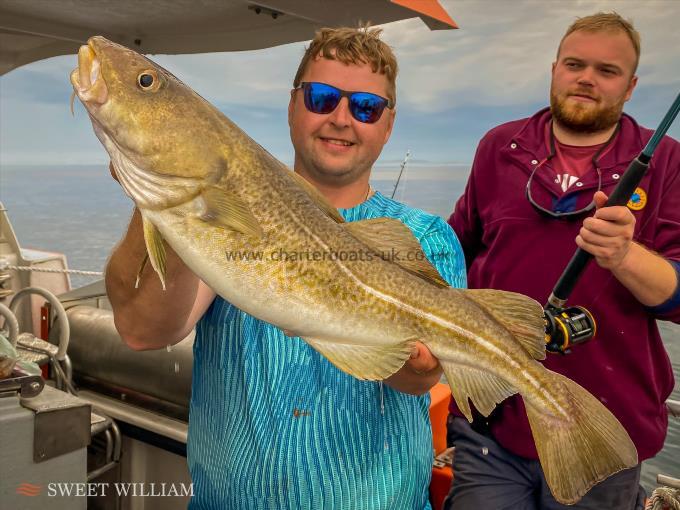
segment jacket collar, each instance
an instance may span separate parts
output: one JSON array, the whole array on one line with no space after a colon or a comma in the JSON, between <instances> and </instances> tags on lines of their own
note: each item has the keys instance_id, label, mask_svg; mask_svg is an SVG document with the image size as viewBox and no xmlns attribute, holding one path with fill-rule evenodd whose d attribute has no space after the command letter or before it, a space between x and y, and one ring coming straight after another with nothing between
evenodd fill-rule
<instances>
[{"instance_id":1,"label":"jacket collar","mask_svg":"<svg viewBox=\"0 0 680 510\"><path fill-rule=\"evenodd\" d=\"M637 156L651 136L651 131L643 130L632 117L624 113L620 120L620 129L612 149L607 151L599 162L601 168L605 169L628 163ZM535 159L542 160L548 156L549 150L545 142L545 131L546 125L552 118L550 108L546 107L528 118L512 138L512 141L525 150L531 153Z\"/></svg>"}]
</instances>

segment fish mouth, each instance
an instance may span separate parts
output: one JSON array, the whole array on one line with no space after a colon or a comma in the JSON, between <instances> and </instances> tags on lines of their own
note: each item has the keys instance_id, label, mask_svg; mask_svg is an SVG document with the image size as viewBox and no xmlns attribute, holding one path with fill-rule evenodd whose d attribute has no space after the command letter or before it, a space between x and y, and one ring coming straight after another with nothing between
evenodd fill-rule
<instances>
[{"instance_id":1,"label":"fish mouth","mask_svg":"<svg viewBox=\"0 0 680 510\"><path fill-rule=\"evenodd\" d=\"M71 72L70 80L74 88L74 92L84 104L92 106L99 106L105 103L108 97L108 91L105 82L101 73L101 62L94 48L93 41L89 40L87 45L81 46L78 52L78 67Z\"/></svg>"}]
</instances>

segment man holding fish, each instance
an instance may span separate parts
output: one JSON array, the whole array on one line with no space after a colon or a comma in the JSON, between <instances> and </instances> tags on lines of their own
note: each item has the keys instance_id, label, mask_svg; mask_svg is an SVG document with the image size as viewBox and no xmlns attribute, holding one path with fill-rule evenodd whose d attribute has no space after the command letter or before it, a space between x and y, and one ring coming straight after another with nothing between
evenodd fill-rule
<instances>
[{"instance_id":1,"label":"man holding fish","mask_svg":"<svg viewBox=\"0 0 680 510\"><path fill-rule=\"evenodd\" d=\"M407 364L382 382L360 380L338 369L292 331L279 329L240 310L219 296L190 270L170 247L165 246L164 289L150 266L142 270L135 289L138 265L146 256L145 230L139 210L135 210L128 232L111 257L106 272L107 288L121 337L134 349L153 349L179 342L197 325L188 444L188 460L195 492L190 509L298 508L429 509L428 492L432 461L432 449L427 392L443 374L438 362L421 342L415 342ZM454 287L465 287L465 266L458 240L443 220L398 203L373 190L368 183L372 167L391 133L395 115L397 60L389 47L379 39L380 29L322 29L304 54L296 75L288 109L290 132L295 152L294 171L323 195L347 222L385 217L397 218L408 226L441 276ZM112 172L125 186L124 163L113 162ZM314 254L280 252L278 258L310 257ZM152 257L153 268L162 265ZM414 253L400 253L396 256L409 257Z\"/></svg>"}]
</instances>

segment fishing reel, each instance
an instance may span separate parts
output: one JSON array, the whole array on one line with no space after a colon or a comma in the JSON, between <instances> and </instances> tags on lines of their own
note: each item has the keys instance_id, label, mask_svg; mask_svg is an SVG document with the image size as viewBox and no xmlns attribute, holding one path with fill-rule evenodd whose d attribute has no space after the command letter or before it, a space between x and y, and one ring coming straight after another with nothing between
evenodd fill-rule
<instances>
[{"instance_id":1,"label":"fishing reel","mask_svg":"<svg viewBox=\"0 0 680 510\"><path fill-rule=\"evenodd\" d=\"M571 346L581 344L589 340L595 336L596 332L596 323L591 313L583 307L579 306L575 306L564 308L548 305L544 310L544 316L546 323L546 331L545 335L546 349L550 352L562 354L569 354Z\"/></svg>"}]
</instances>

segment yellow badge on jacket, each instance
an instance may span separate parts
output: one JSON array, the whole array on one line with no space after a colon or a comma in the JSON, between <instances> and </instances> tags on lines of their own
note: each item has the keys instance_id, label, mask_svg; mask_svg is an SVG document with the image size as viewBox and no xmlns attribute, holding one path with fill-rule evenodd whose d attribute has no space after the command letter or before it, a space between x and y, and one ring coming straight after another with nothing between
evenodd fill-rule
<instances>
[{"instance_id":1,"label":"yellow badge on jacket","mask_svg":"<svg viewBox=\"0 0 680 510\"><path fill-rule=\"evenodd\" d=\"M645 191L641 188L637 187L627 204L628 208L634 211L638 211L642 209L646 206L647 200L647 195Z\"/></svg>"}]
</instances>

